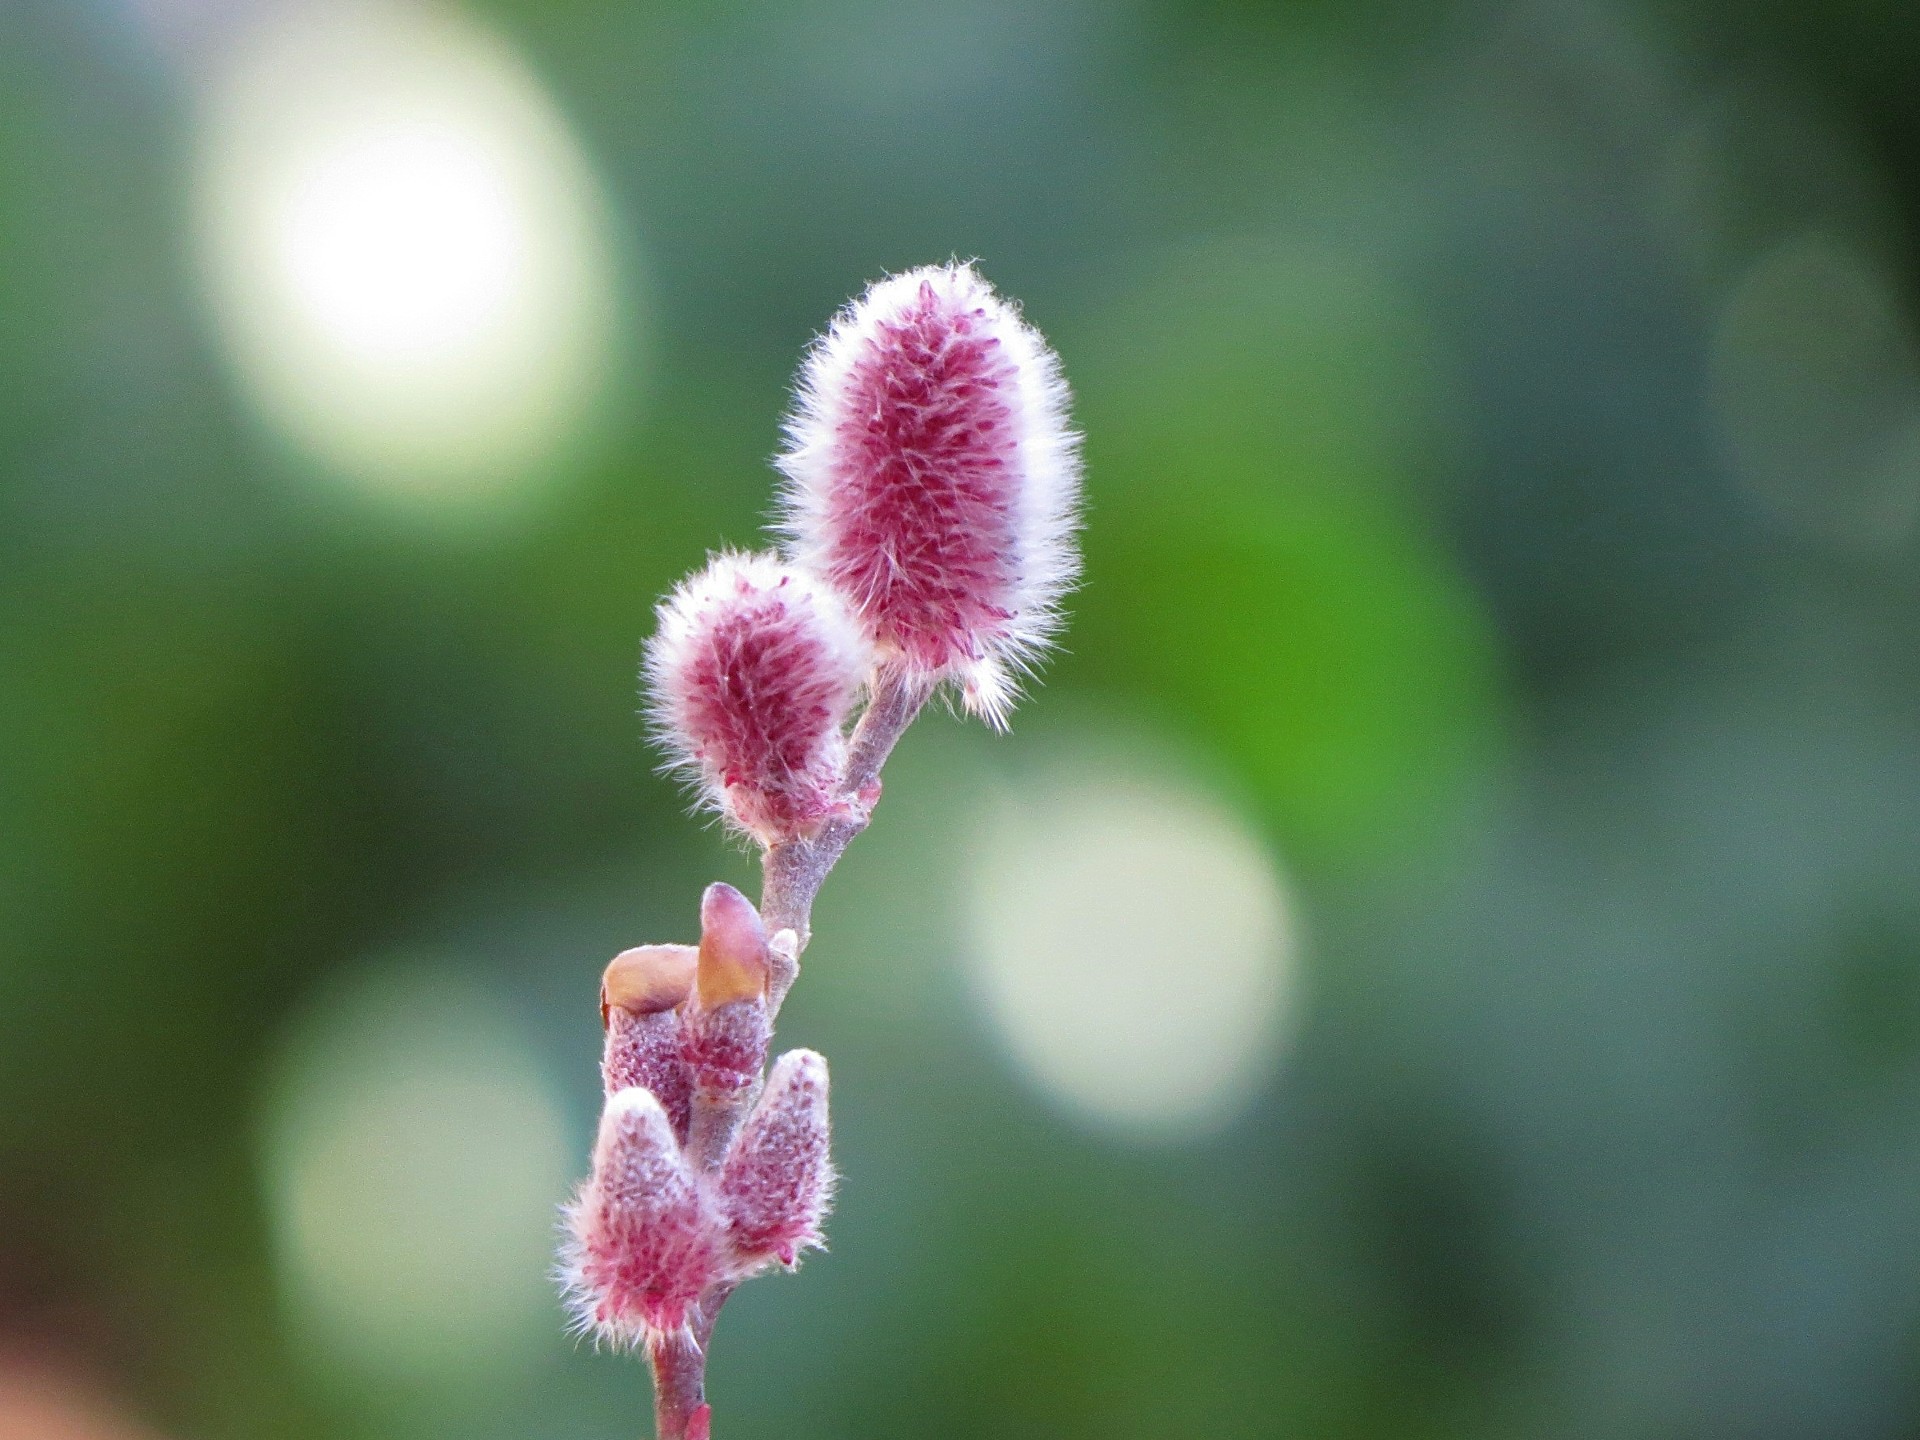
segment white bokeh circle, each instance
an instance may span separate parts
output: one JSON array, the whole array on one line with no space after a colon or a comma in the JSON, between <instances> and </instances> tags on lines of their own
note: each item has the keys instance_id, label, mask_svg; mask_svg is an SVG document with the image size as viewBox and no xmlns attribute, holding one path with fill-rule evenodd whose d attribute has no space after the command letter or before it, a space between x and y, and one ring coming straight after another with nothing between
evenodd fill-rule
<instances>
[{"instance_id":1,"label":"white bokeh circle","mask_svg":"<svg viewBox=\"0 0 1920 1440\"><path fill-rule=\"evenodd\" d=\"M343 4L295 4L266 10L205 65L196 139L195 231L209 302L243 388L268 422L331 473L376 500L442 516L498 511L539 484L597 399L613 358L616 283L603 203L583 156L544 89L504 41L458 11L353 0Z\"/></svg>"},{"instance_id":2,"label":"white bokeh circle","mask_svg":"<svg viewBox=\"0 0 1920 1440\"><path fill-rule=\"evenodd\" d=\"M261 1133L261 1169L280 1292L290 1329L335 1368L383 1382L464 1384L481 1374L507 1375L551 1351L555 1341L555 1304L547 1282L556 1203L566 1193L570 1158L562 1096L509 1005L450 964L419 960L387 963L361 973L321 997L284 1035L265 1091Z\"/></svg>"},{"instance_id":3,"label":"white bokeh circle","mask_svg":"<svg viewBox=\"0 0 1920 1440\"><path fill-rule=\"evenodd\" d=\"M996 797L978 832L966 893L970 974L985 1014L1023 1076L1060 1108L1101 1128L1148 1137L1195 1138L1225 1123L1260 1091L1292 1030L1298 987L1296 922L1281 874L1267 846L1244 820L1203 791L1155 770L1144 752L1132 763L1090 758L1029 776Z\"/></svg>"}]
</instances>

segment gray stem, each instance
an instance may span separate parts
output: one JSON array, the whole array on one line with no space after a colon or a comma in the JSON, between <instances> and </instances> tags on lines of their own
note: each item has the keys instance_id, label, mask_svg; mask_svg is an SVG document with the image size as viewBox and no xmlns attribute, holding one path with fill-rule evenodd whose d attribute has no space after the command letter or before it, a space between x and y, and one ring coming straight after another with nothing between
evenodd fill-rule
<instances>
[{"instance_id":1,"label":"gray stem","mask_svg":"<svg viewBox=\"0 0 1920 1440\"><path fill-rule=\"evenodd\" d=\"M791 957L776 952L769 1004L776 1014L796 976L798 956L809 944L811 908L825 879L853 839L866 828L872 807L878 801L881 769L902 734L919 713L931 693L927 682L885 665L876 676L870 698L849 742L846 777L847 813L827 820L814 835L773 844L763 855L763 885L760 910L769 931L792 930L797 940Z\"/></svg>"}]
</instances>

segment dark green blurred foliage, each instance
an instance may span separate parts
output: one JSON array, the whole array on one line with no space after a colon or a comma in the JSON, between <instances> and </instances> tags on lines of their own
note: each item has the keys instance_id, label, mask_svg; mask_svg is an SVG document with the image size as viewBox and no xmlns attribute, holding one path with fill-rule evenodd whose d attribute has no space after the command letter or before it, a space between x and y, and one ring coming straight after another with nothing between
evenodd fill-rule
<instances>
[{"instance_id":1,"label":"dark green blurred foliage","mask_svg":"<svg viewBox=\"0 0 1920 1440\"><path fill-rule=\"evenodd\" d=\"M834 879L781 1038L830 1053L844 1188L828 1254L735 1300L716 1340L712 1384L725 1436L1901 1437L1920 1433L1920 723L1915 645L1920 392L1894 353L1882 419L1795 399L1837 337L1810 314L1729 365L1726 312L1785 244L1811 239L1869 281L1897 344L1913 348L1920 200L1919 20L1898 7L1522 0L1515 4L915 3L471 4L548 89L605 192L625 348L538 499L496 526L442 527L359 500L259 414L202 292L193 220L194 44L247 23L246 1L10 0L0 21L0 1368L55 1355L173 1437L629 1436L645 1423L641 1367L567 1346L557 1304L512 1361L399 1384L312 1343L279 1244L264 1098L285 1034L329 984L415 951L454 956L519 1020L565 1098L564 1149L582 1165L595 1098L597 968L624 944L687 937L700 883L751 869L652 767L632 683L653 600L715 544L757 544L791 366L836 306L885 269L971 254L1060 347L1088 441L1087 572L1062 653L1004 741L932 716L903 746L879 821ZM1087 1130L1022 1080L970 993L950 827L1043 748L1101 728L1148 737L1159 769L1204 775L1274 849L1303 921L1300 1021L1275 1069L1222 1128L1177 1144ZM1868 525L1792 475L1748 473L1736 382L1759 373L1799 453L1860 461Z\"/></svg>"}]
</instances>

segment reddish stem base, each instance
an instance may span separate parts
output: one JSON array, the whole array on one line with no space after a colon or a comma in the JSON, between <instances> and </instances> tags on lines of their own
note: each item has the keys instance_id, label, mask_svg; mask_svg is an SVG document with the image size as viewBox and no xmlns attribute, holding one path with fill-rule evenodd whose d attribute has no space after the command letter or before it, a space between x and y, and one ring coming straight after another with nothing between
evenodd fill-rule
<instances>
[{"instance_id":1,"label":"reddish stem base","mask_svg":"<svg viewBox=\"0 0 1920 1440\"><path fill-rule=\"evenodd\" d=\"M710 1428L710 1411L704 1396L705 1356L691 1334L683 1330L648 1347L654 1379L657 1440L705 1440Z\"/></svg>"}]
</instances>

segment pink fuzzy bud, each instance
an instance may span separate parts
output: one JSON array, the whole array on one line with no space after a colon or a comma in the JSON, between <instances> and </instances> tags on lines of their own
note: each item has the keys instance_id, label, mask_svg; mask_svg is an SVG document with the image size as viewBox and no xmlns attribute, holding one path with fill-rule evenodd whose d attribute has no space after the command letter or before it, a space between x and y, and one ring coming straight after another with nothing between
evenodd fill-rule
<instances>
[{"instance_id":1,"label":"pink fuzzy bud","mask_svg":"<svg viewBox=\"0 0 1920 1440\"><path fill-rule=\"evenodd\" d=\"M568 1288L581 1327L618 1344L630 1344L683 1327L691 1307L720 1270L715 1221L660 1102L649 1091L636 1087L617 1092L605 1105L590 1177L567 1214L573 1239L566 1260Z\"/></svg>"},{"instance_id":2,"label":"pink fuzzy bud","mask_svg":"<svg viewBox=\"0 0 1920 1440\"><path fill-rule=\"evenodd\" d=\"M709 886L702 899L702 932L695 985L696 1004L688 1020L687 1055L698 1090L712 1097L742 1097L760 1078L771 1037L771 1019L766 999L772 961L765 926L751 902L733 886L717 883Z\"/></svg>"},{"instance_id":3,"label":"pink fuzzy bud","mask_svg":"<svg viewBox=\"0 0 1920 1440\"><path fill-rule=\"evenodd\" d=\"M602 1069L606 1093L611 1096L629 1088L642 1088L655 1096L669 1119L675 1136L684 1143L688 1133L692 1092L692 1073L685 1057L685 1028L680 1012L666 1011L647 1016L614 1009L609 1018Z\"/></svg>"},{"instance_id":4,"label":"pink fuzzy bud","mask_svg":"<svg viewBox=\"0 0 1920 1440\"><path fill-rule=\"evenodd\" d=\"M644 1015L668 1011L682 1004L691 993L697 972L698 954L696 947L676 944L659 944L634 947L617 954L602 974L601 1005L603 1024L608 1020L610 1010L617 1008Z\"/></svg>"},{"instance_id":5,"label":"pink fuzzy bud","mask_svg":"<svg viewBox=\"0 0 1920 1440\"><path fill-rule=\"evenodd\" d=\"M883 654L922 676L960 679L968 707L1001 725L1013 700L1012 673L1030 666L1057 628L1059 599L1078 571L1072 536L1078 506L1078 439L1066 426L1067 392L1047 343L967 264L924 267L881 281L839 315L805 361L780 467L787 478L784 525L798 561L845 594Z\"/></svg>"},{"instance_id":6,"label":"pink fuzzy bud","mask_svg":"<svg viewBox=\"0 0 1920 1440\"><path fill-rule=\"evenodd\" d=\"M712 1009L729 1002L763 996L768 983L770 959L768 934L757 910L749 899L733 886L717 881L703 892L701 911L702 938L697 949L694 987L702 1007Z\"/></svg>"},{"instance_id":7,"label":"pink fuzzy bud","mask_svg":"<svg viewBox=\"0 0 1920 1440\"><path fill-rule=\"evenodd\" d=\"M810 832L841 800L845 721L870 667L868 647L835 595L771 555L717 555L706 569L682 584L660 607L658 630L648 646L646 668L656 725L680 764L699 778L713 806L765 844Z\"/></svg>"},{"instance_id":8,"label":"pink fuzzy bud","mask_svg":"<svg viewBox=\"0 0 1920 1440\"><path fill-rule=\"evenodd\" d=\"M833 1175L829 1159L828 1072L825 1059L814 1051L796 1049L779 1057L765 1089L733 1143L720 1177L719 1198L737 1261L747 1271L770 1259L791 1266L800 1250L822 1243L820 1227L830 1199Z\"/></svg>"},{"instance_id":9,"label":"pink fuzzy bud","mask_svg":"<svg viewBox=\"0 0 1920 1440\"><path fill-rule=\"evenodd\" d=\"M652 945L623 951L608 966L602 981L601 1008L606 1034L602 1073L607 1096L635 1086L651 1092L665 1110L677 1139L686 1141L690 1121L692 1074L685 1056L685 1027L681 1007L691 993L698 958L694 946Z\"/></svg>"}]
</instances>

